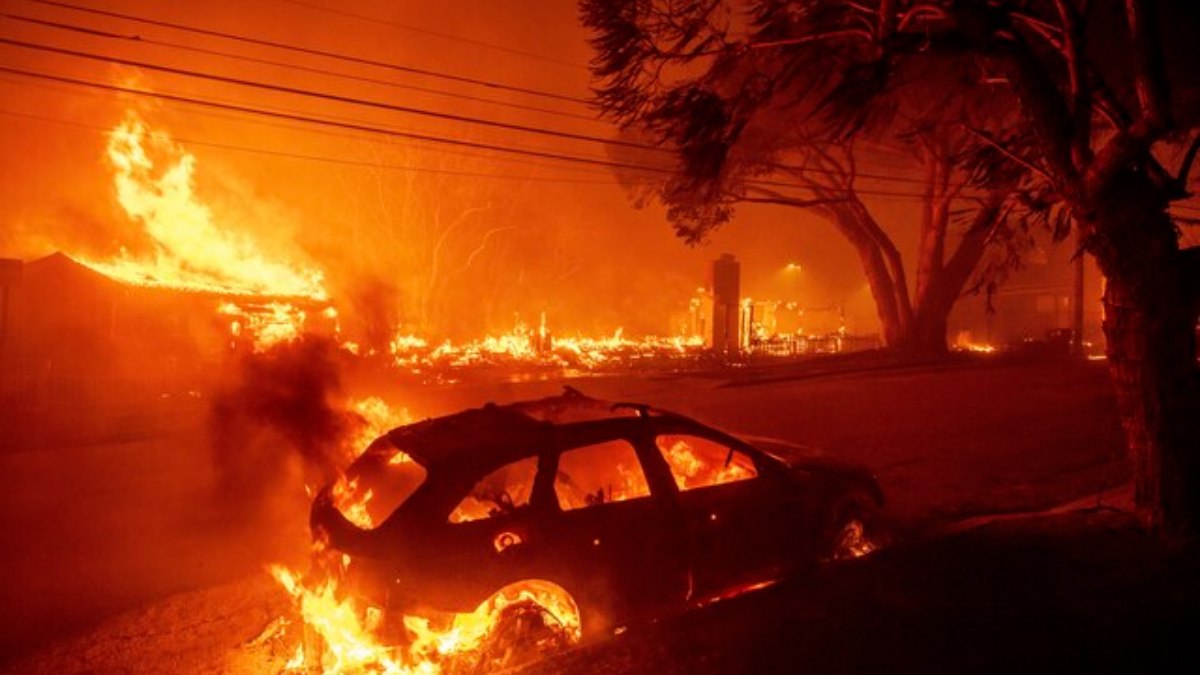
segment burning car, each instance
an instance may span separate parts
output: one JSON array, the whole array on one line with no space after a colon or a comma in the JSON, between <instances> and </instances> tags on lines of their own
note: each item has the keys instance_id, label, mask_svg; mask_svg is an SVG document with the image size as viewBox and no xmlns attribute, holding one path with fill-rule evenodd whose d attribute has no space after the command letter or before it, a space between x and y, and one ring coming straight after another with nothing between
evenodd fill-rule
<instances>
[{"instance_id":1,"label":"burning car","mask_svg":"<svg viewBox=\"0 0 1200 675\"><path fill-rule=\"evenodd\" d=\"M486 406L393 429L373 442L340 481L317 494L310 517L314 535L345 560L345 587L379 615L426 616L436 612L466 613L497 599L517 615L540 612L542 622L557 624L572 639L603 635L628 624L734 595L827 560L870 552L869 535L883 498L876 481L864 470L831 462L779 441L740 439L683 416L644 405L603 402L570 389L563 395L537 401Z\"/></svg>"}]
</instances>

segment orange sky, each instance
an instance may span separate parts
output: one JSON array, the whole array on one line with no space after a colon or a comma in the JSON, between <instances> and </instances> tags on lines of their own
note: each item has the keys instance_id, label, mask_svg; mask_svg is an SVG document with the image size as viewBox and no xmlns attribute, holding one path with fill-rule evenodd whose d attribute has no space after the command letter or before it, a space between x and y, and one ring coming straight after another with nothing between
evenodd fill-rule
<instances>
[{"instance_id":1,"label":"orange sky","mask_svg":"<svg viewBox=\"0 0 1200 675\"><path fill-rule=\"evenodd\" d=\"M685 308L691 290L703 283L705 263L726 251L742 258L746 295L792 299L797 294L812 307L858 299L857 331L873 331L856 258L831 227L806 212L770 207L746 208L706 246L690 249L674 237L659 207L635 209L608 169L388 137L0 74L0 132L8 158L0 169L0 255L30 257L56 250L103 256L150 245L116 203L102 136L132 108L153 128L168 133L196 157L196 190L220 223L256 239L267 253L322 268L335 298L352 307L377 306L381 295L402 322L432 316L439 331L458 335L509 329L516 316L533 323L544 309L557 331L669 333L669 316ZM370 20L313 8L342 6L329 0L275 0L160 3L142 0L105 3L107 10L578 98L587 97L589 48L572 3L559 0L501 0L446 3L362 1L349 10ZM3 0L5 13L240 55L390 82L407 88L339 77L2 19L4 38L390 104L605 138L615 132L582 104L347 63L14 0ZM31 71L465 141L605 159L607 149L600 143L558 138L250 88L0 44L4 66ZM880 198L871 203L905 252L912 250L916 202L901 198ZM490 103L413 90L412 86L497 101ZM792 260L804 266L800 279L781 271ZM917 192L917 185L885 183L883 187Z\"/></svg>"}]
</instances>

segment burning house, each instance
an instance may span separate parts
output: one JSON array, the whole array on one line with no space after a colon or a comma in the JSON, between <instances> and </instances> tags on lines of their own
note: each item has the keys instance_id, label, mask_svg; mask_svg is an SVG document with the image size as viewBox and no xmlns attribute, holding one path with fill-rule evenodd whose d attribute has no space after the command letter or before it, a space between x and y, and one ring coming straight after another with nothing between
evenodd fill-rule
<instances>
[{"instance_id":1,"label":"burning house","mask_svg":"<svg viewBox=\"0 0 1200 675\"><path fill-rule=\"evenodd\" d=\"M117 397L136 400L201 389L213 371L233 353L249 350L295 334L299 330L332 332L336 316L327 305L310 299L264 297L128 283L110 277L60 252L20 265L20 282L6 288L7 306L6 337L0 358L4 400L21 409L39 409L48 405L90 408Z\"/></svg>"}]
</instances>

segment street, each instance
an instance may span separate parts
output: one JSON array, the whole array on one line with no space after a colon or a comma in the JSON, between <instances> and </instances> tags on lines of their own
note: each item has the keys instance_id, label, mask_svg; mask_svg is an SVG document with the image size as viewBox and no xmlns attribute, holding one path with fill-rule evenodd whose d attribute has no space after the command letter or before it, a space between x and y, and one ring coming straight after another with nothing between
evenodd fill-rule
<instances>
[{"instance_id":1,"label":"street","mask_svg":"<svg viewBox=\"0 0 1200 675\"><path fill-rule=\"evenodd\" d=\"M18 535L4 553L3 564L4 643L15 672L53 672L68 655L77 667L105 672L137 671L166 658L178 669L208 672L239 663L253 671L264 652L234 648L248 644L288 607L287 598L264 573L271 561L302 566L307 544L305 499L295 467L280 466L270 498L240 505L212 503L214 471L205 442L204 405L196 405L182 427L159 439L11 452L0 455L5 482L2 528ZM1008 361L979 359L941 365L827 372L807 367L763 383L752 373L573 380L570 384L600 399L644 401L690 415L730 431L792 440L873 469L887 496L887 513L903 540L921 541L960 522L986 515L1039 511L1119 487L1126 478L1115 411L1103 365L1048 361ZM550 381L422 388L385 392L390 400L403 401L415 420L494 400L502 402L555 394L562 383ZM863 584L877 589L867 568L834 573L840 593L859 594ZM768 593L791 600L812 590L802 585ZM888 583L901 584L904 572L892 572ZM204 623L206 630L181 629L181 624ZM226 614L231 606L254 609Z\"/></svg>"}]
</instances>

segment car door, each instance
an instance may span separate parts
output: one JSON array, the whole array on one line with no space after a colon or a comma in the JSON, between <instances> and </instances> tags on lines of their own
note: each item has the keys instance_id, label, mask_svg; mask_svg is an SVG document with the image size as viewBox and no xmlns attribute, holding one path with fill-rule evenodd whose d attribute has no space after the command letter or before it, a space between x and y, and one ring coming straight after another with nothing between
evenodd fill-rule
<instances>
[{"instance_id":1,"label":"car door","mask_svg":"<svg viewBox=\"0 0 1200 675\"><path fill-rule=\"evenodd\" d=\"M457 502L444 522L437 527L438 535L425 538L431 548L426 556L419 556L422 577L436 581L428 591L453 603L458 611L469 611L490 594L513 582L537 577L541 570L540 559L548 551L538 526L547 519L544 510L534 497L540 458L531 456L501 466L475 482L469 492Z\"/></svg>"},{"instance_id":2,"label":"car door","mask_svg":"<svg viewBox=\"0 0 1200 675\"><path fill-rule=\"evenodd\" d=\"M566 580L563 585L619 622L660 611L664 606L683 603L687 592L686 541L678 511L671 500L652 490L634 444L624 438L613 438L562 449L558 454L553 488L558 514L544 531L557 552L557 575Z\"/></svg>"},{"instance_id":3,"label":"car door","mask_svg":"<svg viewBox=\"0 0 1200 675\"><path fill-rule=\"evenodd\" d=\"M687 524L694 600L711 597L744 585L771 579L782 573L783 560L789 537L796 536L787 526L786 505L780 498L778 487L772 476L765 475L750 455L718 439L692 433L659 433L654 436L654 445L670 470L680 507Z\"/></svg>"}]
</instances>

